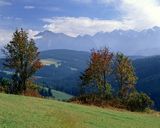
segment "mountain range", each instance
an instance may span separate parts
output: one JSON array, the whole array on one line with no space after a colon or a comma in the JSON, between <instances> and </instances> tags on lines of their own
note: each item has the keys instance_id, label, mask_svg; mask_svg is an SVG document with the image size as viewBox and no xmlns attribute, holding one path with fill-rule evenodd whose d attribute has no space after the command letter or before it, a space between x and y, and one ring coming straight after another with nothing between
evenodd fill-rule
<instances>
[{"instance_id":1,"label":"mountain range","mask_svg":"<svg viewBox=\"0 0 160 128\"><path fill-rule=\"evenodd\" d=\"M121 30L115 30L111 32L99 32L92 36L91 35L87 35L74 37L69 36L62 33L54 33L50 31L45 31L38 33L35 37L38 48L42 51L56 49L65 49L81 51L89 51L94 48L100 48L105 46L111 49L111 51L118 52L122 52L127 55L140 55L144 56L159 55L160 53L160 28L158 27L152 27L154 28L143 30L144 31L126 30L127 31Z\"/></svg>"}]
</instances>

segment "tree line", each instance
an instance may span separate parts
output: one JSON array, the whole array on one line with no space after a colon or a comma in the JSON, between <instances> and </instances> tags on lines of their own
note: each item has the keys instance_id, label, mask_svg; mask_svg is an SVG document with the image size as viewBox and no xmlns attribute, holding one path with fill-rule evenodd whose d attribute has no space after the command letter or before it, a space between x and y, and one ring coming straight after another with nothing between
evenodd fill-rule
<instances>
[{"instance_id":1,"label":"tree line","mask_svg":"<svg viewBox=\"0 0 160 128\"><path fill-rule=\"evenodd\" d=\"M91 53L90 58L87 69L83 72L80 78L82 82L81 87L81 96L75 99L78 100L83 103L85 103L101 105L109 103L113 106L124 107L132 111L143 111L147 108L151 107L153 103L149 96L143 93L139 93L136 89L137 76L136 75L132 63L131 59L130 59L122 53L118 53L114 54L115 53L110 52L108 48L105 47L99 50L92 49ZM118 88L117 90L113 92L113 88L111 84L110 84L108 80L110 76L115 77L116 83L117 81ZM89 92L87 88L91 88Z\"/></svg>"}]
</instances>

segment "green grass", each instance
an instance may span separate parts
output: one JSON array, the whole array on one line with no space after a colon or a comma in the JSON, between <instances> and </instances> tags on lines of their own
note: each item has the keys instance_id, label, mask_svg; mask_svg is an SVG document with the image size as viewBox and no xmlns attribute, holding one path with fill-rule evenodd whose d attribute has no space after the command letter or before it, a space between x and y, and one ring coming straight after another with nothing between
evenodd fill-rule
<instances>
[{"instance_id":1,"label":"green grass","mask_svg":"<svg viewBox=\"0 0 160 128\"><path fill-rule=\"evenodd\" d=\"M55 99L58 100L67 100L73 97L73 96L64 92L56 91L57 90L52 90L52 93Z\"/></svg>"},{"instance_id":2,"label":"green grass","mask_svg":"<svg viewBox=\"0 0 160 128\"><path fill-rule=\"evenodd\" d=\"M9 95L4 94L0 94L0 128L160 128L160 117L159 117L155 115L143 114L127 112L122 112L114 110L109 109L105 109L94 107L85 106L68 103L61 102L50 100L29 97Z\"/></svg>"},{"instance_id":3,"label":"green grass","mask_svg":"<svg viewBox=\"0 0 160 128\"><path fill-rule=\"evenodd\" d=\"M53 89L51 90L52 94L53 97L48 98L51 99L53 99L63 101L69 100L69 99L73 98L73 96L64 92L58 91ZM42 87L47 90L49 89L46 87Z\"/></svg>"}]
</instances>

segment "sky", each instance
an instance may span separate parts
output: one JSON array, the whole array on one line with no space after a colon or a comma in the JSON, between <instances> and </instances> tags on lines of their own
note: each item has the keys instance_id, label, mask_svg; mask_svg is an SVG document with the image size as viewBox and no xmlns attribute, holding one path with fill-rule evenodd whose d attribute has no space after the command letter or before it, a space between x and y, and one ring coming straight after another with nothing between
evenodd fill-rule
<instances>
[{"instance_id":1,"label":"sky","mask_svg":"<svg viewBox=\"0 0 160 128\"><path fill-rule=\"evenodd\" d=\"M34 37L38 32L42 31L47 30L58 33L63 33L70 36L75 37L79 35L84 35L86 34L93 35L98 32L110 32L116 29L128 30L129 29L137 30L138 31L156 26L160 26L160 0L0 0L0 45L1 45L9 40L12 34L16 29L23 28L29 32L30 37Z\"/></svg>"}]
</instances>

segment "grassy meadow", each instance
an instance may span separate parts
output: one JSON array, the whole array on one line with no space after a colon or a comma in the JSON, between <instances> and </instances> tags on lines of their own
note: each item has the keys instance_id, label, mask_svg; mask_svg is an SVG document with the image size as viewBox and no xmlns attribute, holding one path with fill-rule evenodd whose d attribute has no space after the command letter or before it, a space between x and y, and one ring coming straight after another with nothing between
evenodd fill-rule
<instances>
[{"instance_id":1,"label":"grassy meadow","mask_svg":"<svg viewBox=\"0 0 160 128\"><path fill-rule=\"evenodd\" d=\"M160 128L160 118L158 114L149 114L135 113L124 111L120 111L95 107L79 105L75 104L62 102L51 100L30 97L10 95L4 94L0 94L0 128Z\"/></svg>"}]
</instances>

